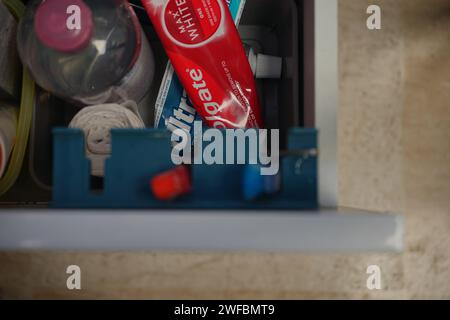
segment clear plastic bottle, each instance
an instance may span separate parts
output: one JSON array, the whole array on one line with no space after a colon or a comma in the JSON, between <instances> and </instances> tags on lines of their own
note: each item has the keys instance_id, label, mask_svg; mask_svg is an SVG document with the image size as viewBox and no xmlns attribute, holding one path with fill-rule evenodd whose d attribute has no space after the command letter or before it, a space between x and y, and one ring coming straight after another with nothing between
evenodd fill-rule
<instances>
[{"instance_id":1,"label":"clear plastic bottle","mask_svg":"<svg viewBox=\"0 0 450 320\"><path fill-rule=\"evenodd\" d=\"M18 45L21 58L39 85L55 95L86 105L91 105L129 100L139 103L150 89L154 73L154 58L149 44L133 10L126 0L34 0L27 7L26 13L20 23L18 31Z\"/></svg>"}]
</instances>

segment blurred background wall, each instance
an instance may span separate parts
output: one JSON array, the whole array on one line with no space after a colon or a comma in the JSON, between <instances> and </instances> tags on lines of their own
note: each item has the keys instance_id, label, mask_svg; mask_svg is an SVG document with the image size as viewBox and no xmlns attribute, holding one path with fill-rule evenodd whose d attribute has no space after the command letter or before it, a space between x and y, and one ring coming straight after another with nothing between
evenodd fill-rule
<instances>
[{"instance_id":1,"label":"blurred background wall","mask_svg":"<svg viewBox=\"0 0 450 320\"><path fill-rule=\"evenodd\" d=\"M450 298L450 2L446 0L372 0L339 0L339 84L340 96L339 125L339 197L341 206L404 213L406 228L404 253L396 255L321 255L262 253L50 253L0 253L0 298ZM73 263L82 267L83 291L69 292L65 286L66 279L65 268ZM381 266L383 290L375 292L366 290L366 267L373 264ZM365 26L367 16L366 9L372 3L382 7L382 31L369 31Z\"/></svg>"}]
</instances>

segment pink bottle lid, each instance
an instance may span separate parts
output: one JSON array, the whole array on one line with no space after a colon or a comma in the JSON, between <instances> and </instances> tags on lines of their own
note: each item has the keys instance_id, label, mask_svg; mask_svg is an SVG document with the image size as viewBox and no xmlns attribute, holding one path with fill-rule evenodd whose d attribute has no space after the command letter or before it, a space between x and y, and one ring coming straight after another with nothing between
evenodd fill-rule
<instances>
[{"instance_id":1,"label":"pink bottle lid","mask_svg":"<svg viewBox=\"0 0 450 320\"><path fill-rule=\"evenodd\" d=\"M50 48L63 52L71 52L78 51L87 46L91 39L94 30L94 26L91 9L85 4L83 0L44 0L39 6L36 12L34 20L34 26L35 32L38 38L42 43Z\"/></svg>"}]
</instances>

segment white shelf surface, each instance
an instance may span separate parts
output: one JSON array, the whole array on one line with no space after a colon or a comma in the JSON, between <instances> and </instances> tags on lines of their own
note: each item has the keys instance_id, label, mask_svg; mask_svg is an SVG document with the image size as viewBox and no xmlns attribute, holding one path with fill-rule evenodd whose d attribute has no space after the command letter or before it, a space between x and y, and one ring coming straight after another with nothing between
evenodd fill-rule
<instances>
[{"instance_id":1,"label":"white shelf surface","mask_svg":"<svg viewBox=\"0 0 450 320\"><path fill-rule=\"evenodd\" d=\"M0 251L20 250L33 250L120 251L124 250L145 251L163 250L168 251L252 251L256 250L271 251L338 252L342 251L361 252L398 252L402 250L403 238L403 222L401 216L386 214L374 214L363 212L342 214L332 210L324 210L317 212L261 211L177 211L85 210L52 210L0 209Z\"/></svg>"}]
</instances>

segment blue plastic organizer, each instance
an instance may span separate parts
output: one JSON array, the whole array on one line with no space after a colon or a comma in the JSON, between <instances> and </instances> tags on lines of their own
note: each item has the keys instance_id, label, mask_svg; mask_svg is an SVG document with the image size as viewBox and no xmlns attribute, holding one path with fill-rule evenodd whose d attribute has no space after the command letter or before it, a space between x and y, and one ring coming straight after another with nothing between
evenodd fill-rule
<instances>
[{"instance_id":1,"label":"blue plastic organizer","mask_svg":"<svg viewBox=\"0 0 450 320\"><path fill-rule=\"evenodd\" d=\"M152 129L139 130L129 129L112 130L112 156L106 161L103 192L99 193L90 190L90 164L85 156L84 135L80 130L63 128L54 129L53 207L62 208L169 208L191 209L193 208L218 209L314 209L318 208L318 182L317 157L306 157L299 155L284 156L280 162L282 189L278 194L251 202L244 201L241 189L243 165L192 165L193 193L172 202L160 202L153 197L149 188L149 182L152 177L174 167L170 158L171 151L170 136L166 130ZM293 128L288 133L288 151L311 149L317 149L317 133L316 129Z\"/></svg>"}]
</instances>

